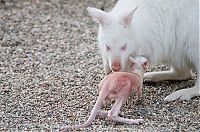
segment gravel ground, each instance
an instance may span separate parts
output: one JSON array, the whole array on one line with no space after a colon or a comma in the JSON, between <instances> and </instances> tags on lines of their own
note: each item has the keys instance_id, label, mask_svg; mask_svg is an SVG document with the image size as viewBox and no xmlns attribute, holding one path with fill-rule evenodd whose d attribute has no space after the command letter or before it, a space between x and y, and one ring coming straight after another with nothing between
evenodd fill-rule
<instances>
[{"instance_id":1,"label":"gravel ground","mask_svg":"<svg viewBox=\"0 0 200 132\"><path fill-rule=\"evenodd\" d=\"M0 0L0 131L58 131L58 128L66 124L76 124L84 122L88 116L98 96L97 89L98 84L104 75L102 66L102 62L96 42L97 24L91 19L86 10L87 6L93 6L104 9L108 11L113 5L115 0L106 1L106 0L93 1L89 0ZM145 131L149 132L153 131L183 131L188 132L193 131L195 132L200 131L200 98L197 97L189 101L178 101L167 103L162 100L172 92L179 89L194 86L195 76L192 80L186 81L176 81L172 82L168 81L148 84L145 82L141 104L135 104L132 95L121 110L123 116L130 118L138 118L140 117L145 119L145 123L138 126L116 123L106 118L99 117L94 120L92 125L85 129L80 129L83 131ZM150 70L166 70L167 66L158 65ZM111 105L107 105L102 109L109 109Z\"/></svg>"}]
</instances>

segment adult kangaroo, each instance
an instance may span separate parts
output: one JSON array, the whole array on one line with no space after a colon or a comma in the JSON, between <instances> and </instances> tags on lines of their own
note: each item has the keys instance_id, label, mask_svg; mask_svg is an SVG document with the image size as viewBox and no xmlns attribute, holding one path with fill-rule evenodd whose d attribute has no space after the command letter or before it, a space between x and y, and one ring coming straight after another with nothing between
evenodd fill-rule
<instances>
[{"instance_id":1,"label":"adult kangaroo","mask_svg":"<svg viewBox=\"0 0 200 132\"><path fill-rule=\"evenodd\" d=\"M151 64L156 64L160 63L169 65L171 67L170 71L156 72L149 72L144 75L144 79L147 81L178 80L186 80L192 78L193 72L197 72L198 77L194 87L179 90L171 94L164 99L166 101L173 101L177 99L184 100L189 100L193 97L200 95L199 80L199 65L200 58L199 51L200 53L199 44L199 0L118 0L113 9L108 13L98 9L89 7L87 9L90 15L99 22L98 43L100 50L101 50L105 74L108 74L112 71L128 71L128 56L135 56L142 55L148 58Z\"/></svg>"}]
</instances>

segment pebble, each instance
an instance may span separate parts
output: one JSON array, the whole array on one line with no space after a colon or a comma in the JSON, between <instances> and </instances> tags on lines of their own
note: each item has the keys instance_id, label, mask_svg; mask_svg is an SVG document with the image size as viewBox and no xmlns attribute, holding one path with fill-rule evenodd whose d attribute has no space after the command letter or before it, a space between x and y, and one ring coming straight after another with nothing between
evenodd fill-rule
<instances>
[{"instance_id":1,"label":"pebble","mask_svg":"<svg viewBox=\"0 0 200 132\"><path fill-rule=\"evenodd\" d=\"M86 6L101 8L108 12L117 0L100 0L96 1L86 0L52 0L44 1L34 0L30 1L16 0L0 0L0 96L0 131L58 131L61 126L68 124L83 123L88 116L98 96L97 87L104 75L101 56L97 44L97 25L87 13ZM158 83L144 84L143 93L141 100L142 104L138 105L134 105L134 98L132 95L121 110L121 115L130 118L141 118L145 119L144 124L137 126L134 125L120 124L111 121L107 118L97 118L93 121L92 125L82 131L172 131L199 131L200 125L200 104L199 97L195 98L190 101L174 102L167 103L162 100L176 89L190 87L194 85L195 76L193 80L173 82L167 81ZM149 70L154 71L168 70L169 67L162 65L158 65ZM102 109L107 110L112 106L110 102L107 106L103 106Z\"/></svg>"}]
</instances>

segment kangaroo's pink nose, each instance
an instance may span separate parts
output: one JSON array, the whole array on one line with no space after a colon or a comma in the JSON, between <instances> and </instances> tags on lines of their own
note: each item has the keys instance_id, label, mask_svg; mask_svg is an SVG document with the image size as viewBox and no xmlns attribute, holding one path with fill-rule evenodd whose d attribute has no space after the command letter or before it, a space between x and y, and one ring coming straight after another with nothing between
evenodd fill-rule
<instances>
[{"instance_id":1,"label":"kangaroo's pink nose","mask_svg":"<svg viewBox=\"0 0 200 132\"><path fill-rule=\"evenodd\" d=\"M112 65L112 70L115 71L120 71L121 67L120 63L118 62L114 62Z\"/></svg>"}]
</instances>

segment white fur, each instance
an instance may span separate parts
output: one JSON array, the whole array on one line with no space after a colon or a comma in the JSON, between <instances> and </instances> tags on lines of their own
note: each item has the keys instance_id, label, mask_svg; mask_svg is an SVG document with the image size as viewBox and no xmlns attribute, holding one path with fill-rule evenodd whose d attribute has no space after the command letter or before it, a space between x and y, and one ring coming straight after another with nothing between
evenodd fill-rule
<instances>
[{"instance_id":1,"label":"white fur","mask_svg":"<svg viewBox=\"0 0 200 132\"><path fill-rule=\"evenodd\" d=\"M129 55L144 55L150 57L150 61L152 64L163 63L172 66L171 71L147 73L144 78L151 81L172 80L184 80L192 77L191 70L199 72L200 67L199 60L200 62L199 47L199 0L119 0L113 9L108 13L104 14L95 12L98 17L92 16L100 22L98 37L99 46L102 54L105 71L107 75L111 70L112 62L116 60L121 62L121 71L127 71L127 59ZM200 95L199 78L196 84L193 88L180 90L170 95L165 98L166 101L172 101L177 99L188 100L193 97ZM133 14L131 23L124 26L123 20L129 16L134 9L137 9ZM121 51L120 47L124 45L127 42L127 47L126 51ZM111 47L110 51L105 51L105 44ZM88 9L90 14L96 11Z\"/></svg>"}]
</instances>

